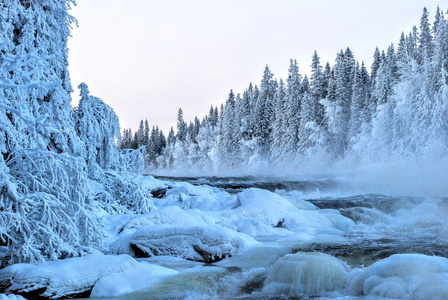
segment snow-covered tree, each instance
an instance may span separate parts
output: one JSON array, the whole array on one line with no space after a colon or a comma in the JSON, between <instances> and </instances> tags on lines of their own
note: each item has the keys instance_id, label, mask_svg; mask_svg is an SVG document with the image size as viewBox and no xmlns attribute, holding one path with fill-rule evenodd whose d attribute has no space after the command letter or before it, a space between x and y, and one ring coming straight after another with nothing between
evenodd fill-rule
<instances>
[{"instance_id":1,"label":"snow-covered tree","mask_svg":"<svg viewBox=\"0 0 448 300\"><path fill-rule=\"evenodd\" d=\"M254 135L258 140L260 148L260 154L264 157L269 157L269 145L271 141L272 127L272 123L274 112L274 100L277 87L276 86L275 80L273 80L273 75L270 70L268 66L266 66L264 72L263 78L261 82L259 95L256 101L255 109L254 128Z\"/></svg>"}]
</instances>

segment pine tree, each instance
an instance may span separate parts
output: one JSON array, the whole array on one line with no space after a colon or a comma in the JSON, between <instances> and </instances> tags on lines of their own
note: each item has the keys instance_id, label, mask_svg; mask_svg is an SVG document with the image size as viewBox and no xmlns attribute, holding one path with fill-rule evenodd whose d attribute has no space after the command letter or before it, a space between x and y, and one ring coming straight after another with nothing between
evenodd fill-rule
<instances>
[{"instance_id":1,"label":"pine tree","mask_svg":"<svg viewBox=\"0 0 448 300\"><path fill-rule=\"evenodd\" d=\"M136 133L136 138L137 146L138 148L148 145L146 144L145 143L145 129L143 120L141 120L140 123L139 127Z\"/></svg>"},{"instance_id":2,"label":"pine tree","mask_svg":"<svg viewBox=\"0 0 448 300\"><path fill-rule=\"evenodd\" d=\"M296 61L291 60L289 69L288 74L285 98L286 106L286 119L285 121L286 125L284 149L283 148L282 153L285 153L285 159L293 159L295 155L297 145L299 141L298 129L300 124L300 117L302 94L301 82L302 82L298 67Z\"/></svg>"},{"instance_id":3,"label":"pine tree","mask_svg":"<svg viewBox=\"0 0 448 300\"><path fill-rule=\"evenodd\" d=\"M181 142L185 141L187 133L187 125L183 118L183 113L181 107L178 112L177 123L177 134L176 136L177 140L181 141Z\"/></svg>"},{"instance_id":4,"label":"pine tree","mask_svg":"<svg viewBox=\"0 0 448 300\"><path fill-rule=\"evenodd\" d=\"M274 164L279 163L283 156L284 145L285 141L284 139L286 131L286 97L285 86L282 79L280 79L279 86L276 93L274 103L274 115L272 129L272 141L270 153L271 153L271 160Z\"/></svg>"},{"instance_id":5,"label":"pine tree","mask_svg":"<svg viewBox=\"0 0 448 300\"><path fill-rule=\"evenodd\" d=\"M443 70L448 70L448 22L445 18L443 13L440 13L439 19L437 24L434 42L434 57L433 61L434 67L434 72L435 78L432 80L437 83L435 88L440 88L441 85L445 83L440 80L445 77L441 75Z\"/></svg>"},{"instance_id":6,"label":"pine tree","mask_svg":"<svg viewBox=\"0 0 448 300\"><path fill-rule=\"evenodd\" d=\"M343 155L347 146L347 142L348 124L351 118L350 105L352 93L353 77L353 71L355 68L355 63L353 54L348 47L345 53L341 50L336 59L336 64L334 68L335 90L335 105L334 116L331 117L333 121L329 126L333 141L334 149L336 155Z\"/></svg>"},{"instance_id":7,"label":"pine tree","mask_svg":"<svg viewBox=\"0 0 448 300\"><path fill-rule=\"evenodd\" d=\"M299 135L299 141L297 147L297 151L298 155L302 157L306 155L307 151L308 151L313 147L315 142L313 138L313 135L316 129L315 111L314 110L315 106L314 99L309 92L305 92L303 97L300 114Z\"/></svg>"},{"instance_id":8,"label":"pine tree","mask_svg":"<svg viewBox=\"0 0 448 300\"><path fill-rule=\"evenodd\" d=\"M148 121L146 118L144 125L144 133L143 142L142 140L143 144L143 145L147 146L149 143L150 137L150 133Z\"/></svg>"},{"instance_id":9,"label":"pine tree","mask_svg":"<svg viewBox=\"0 0 448 300\"><path fill-rule=\"evenodd\" d=\"M96 163L103 169L108 169L117 164L119 160L118 153L115 142L120 139L120 128L118 118L112 108L107 105L100 99L89 95L88 87L85 83L81 83L79 87L81 91L81 99L77 111L77 119L76 126L78 133L86 148L85 157L90 172L96 172ZM97 174L92 175L97 177Z\"/></svg>"},{"instance_id":10,"label":"pine tree","mask_svg":"<svg viewBox=\"0 0 448 300\"><path fill-rule=\"evenodd\" d=\"M319 101L326 98L327 92L327 88L328 84L326 80L325 75L320 64L320 59L315 50L312 59L311 70L310 87L311 95L314 100L315 106L314 110L316 115L316 120L317 124L322 125L324 118L324 107Z\"/></svg>"},{"instance_id":11,"label":"pine tree","mask_svg":"<svg viewBox=\"0 0 448 300\"><path fill-rule=\"evenodd\" d=\"M221 121L221 138L219 148L223 166L233 166L238 160L238 149L239 151L237 136L238 131L235 108L235 95L232 89L229 94L228 98L225 104Z\"/></svg>"},{"instance_id":12,"label":"pine tree","mask_svg":"<svg viewBox=\"0 0 448 300\"><path fill-rule=\"evenodd\" d=\"M368 112L371 110L366 106L367 102L367 85L365 80L363 77L363 72L358 64L355 73L353 85L352 89L353 91L351 105L351 118L349 123L348 134L349 143L352 144L356 143L357 139L358 139L362 129L363 124L368 123Z\"/></svg>"},{"instance_id":13,"label":"pine tree","mask_svg":"<svg viewBox=\"0 0 448 300\"><path fill-rule=\"evenodd\" d=\"M420 26L420 34L418 38L419 44L418 51L419 49L419 60L420 64L427 63L430 61L433 54L433 40L430 27L429 20L429 14L425 6L421 19Z\"/></svg>"},{"instance_id":14,"label":"pine tree","mask_svg":"<svg viewBox=\"0 0 448 300\"><path fill-rule=\"evenodd\" d=\"M270 71L268 66L266 66L264 71L264 75L260 87L260 92L256 102L255 110L254 129L254 136L259 139L260 152L262 156L268 157L269 153L269 145L271 142L271 138L272 128L271 126L273 118L273 104L276 91L276 85L273 79L273 75Z\"/></svg>"},{"instance_id":15,"label":"pine tree","mask_svg":"<svg viewBox=\"0 0 448 300\"><path fill-rule=\"evenodd\" d=\"M216 113L215 115L215 110L212 105L210 108L210 110L208 116L208 121L210 125L214 127L215 126L216 126L218 121L218 117Z\"/></svg>"}]
</instances>

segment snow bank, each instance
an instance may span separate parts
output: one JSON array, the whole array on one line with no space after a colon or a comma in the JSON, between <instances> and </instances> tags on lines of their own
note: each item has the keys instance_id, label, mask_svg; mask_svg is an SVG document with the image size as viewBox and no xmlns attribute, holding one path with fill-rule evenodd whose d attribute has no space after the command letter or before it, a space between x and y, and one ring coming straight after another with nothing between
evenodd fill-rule
<instances>
[{"instance_id":1,"label":"snow bank","mask_svg":"<svg viewBox=\"0 0 448 300\"><path fill-rule=\"evenodd\" d=\"M88 256L67 259L60 261L45 262L39 265L25 264L16 264L0 270L0 286L3 292L36 296L54 299L57 298L75 296L90 291L99 279L109 274L122 272L127 269L138 265L137 261L127 255L112 256L93 254Z\"/></svg>"},{"instance_id":2,"label":"snow bank","mask_svg":"<svg viewBox=\"0 0 448 300\"><path fill-rule=\"evenodd\" d=\"M151 256L156 255L161 255L176 256L190 260L210 262L215 262L239 252L246 248L246 246L256 243L255 240L244 234L235 232L229 229L215 225L211 226L177 227L159 225L161 226L150 226L140 228L131 238L130 244L139 254Z\"/></svg>"},{"instance_id":3,"label":"snow bank","mask_svg":"<svg viewBox=\"0 0 448 300\"><path fill-rule=\"evenodd\" d=\"M120 273L113 273L101 278L96 284L92 290L91 297L115 297L135 292L143 291L149 289L158 283L164 278L168 276L175 275L178 273L177 271L167 268L143 262L132 268L130 268Z\"/></svg>"},{"instance_id":4,"label":"snow bank","mask_svg":"<svg viewBox=\"0 0 448 300\"><path fill-rule=\"evenodd\" d=\"M349 277L347 265L338 259L326 254L317 253L299 253L286 255L280 259L269 269L262 292L267 295L274 295L299 296L304 294L308 296L315 296L325 291L333 291L342 289L348 283Z\"/></svg>"},{"instance_id":5,"label":"snow bank","mask_svg":"<svg viewBox=\"0 0 448 300\"><path fill-rule=\"evenodd\" d=\"M360 295L391 298L398 299L448 299L448 259L441 257L430 256L418 254L396 254L377 262L366 268L355 277L350 285L350 289L354 295Z\"/></svg>"}]
</instances>

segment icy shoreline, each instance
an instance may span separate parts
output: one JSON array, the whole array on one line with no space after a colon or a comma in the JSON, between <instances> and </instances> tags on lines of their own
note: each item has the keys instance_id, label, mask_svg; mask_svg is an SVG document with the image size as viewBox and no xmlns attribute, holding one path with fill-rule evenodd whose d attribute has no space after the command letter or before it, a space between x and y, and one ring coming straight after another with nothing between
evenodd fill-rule
<instances>
[{"instance_id":1,"label":"icy shoreline","mask_svg":"<svg viewBox=\"0 0 448 300\"><path fill-rule=\"evenodd\" d=\"M398 298L403 299L442 299L448 297L448 265L447 252L435 252L448 244L444 236L448 229L445 218L448 206L444 199L427 199L373 195L341 197L338 190L269 190L247 186L237 193L227 191L225 187L210 187L206 183L193 185L187 182L161 181L148 175L133 179L148 190L165 189L161 198L154 198L156 210L142 215L109 215L101 211L107 246L106 254L95 254L53 262L45 262L39 265L17 264L0 270L0 287L3 293L54 299L69 297L111 298L130 299L150 297L166 299L181 298L224 298L321 297L326 299L370 297L376 299ZM323 182L315 181L310 184L317 186ZM431 256L431 252L445 257Z\"/></svg>"}]
</instances>

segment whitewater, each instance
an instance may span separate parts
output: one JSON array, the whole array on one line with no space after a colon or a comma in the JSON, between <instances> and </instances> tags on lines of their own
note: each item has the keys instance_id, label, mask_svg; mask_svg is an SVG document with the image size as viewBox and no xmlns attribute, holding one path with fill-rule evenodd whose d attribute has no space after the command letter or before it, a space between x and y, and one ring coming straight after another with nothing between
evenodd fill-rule
<instances>
[{"instance_id":1,"label":"whitewater","mask_svg":"<svg viewBox=\"0 0 448 300\"><path fill-rule=\"evenodd\" d=\"M417 195L418 185L410 186L408 194L386 193L387 187L380 192L378 182L362 191L361 184L367 177L351 180L345 175L314 176L310 179L264 176L215 177L170 177L136 176L133 180L153 193L156 210L142 215L109 215L101 210L108 254L95 254L37 265L15 264L0 271L0 284L7 292L31 297L37 295L49 298L86 297L93 299L350 299L448 299L448 240L448 199L435 195L442 191L433 189L435 196Z\"/></svg>"}]
</instances>

